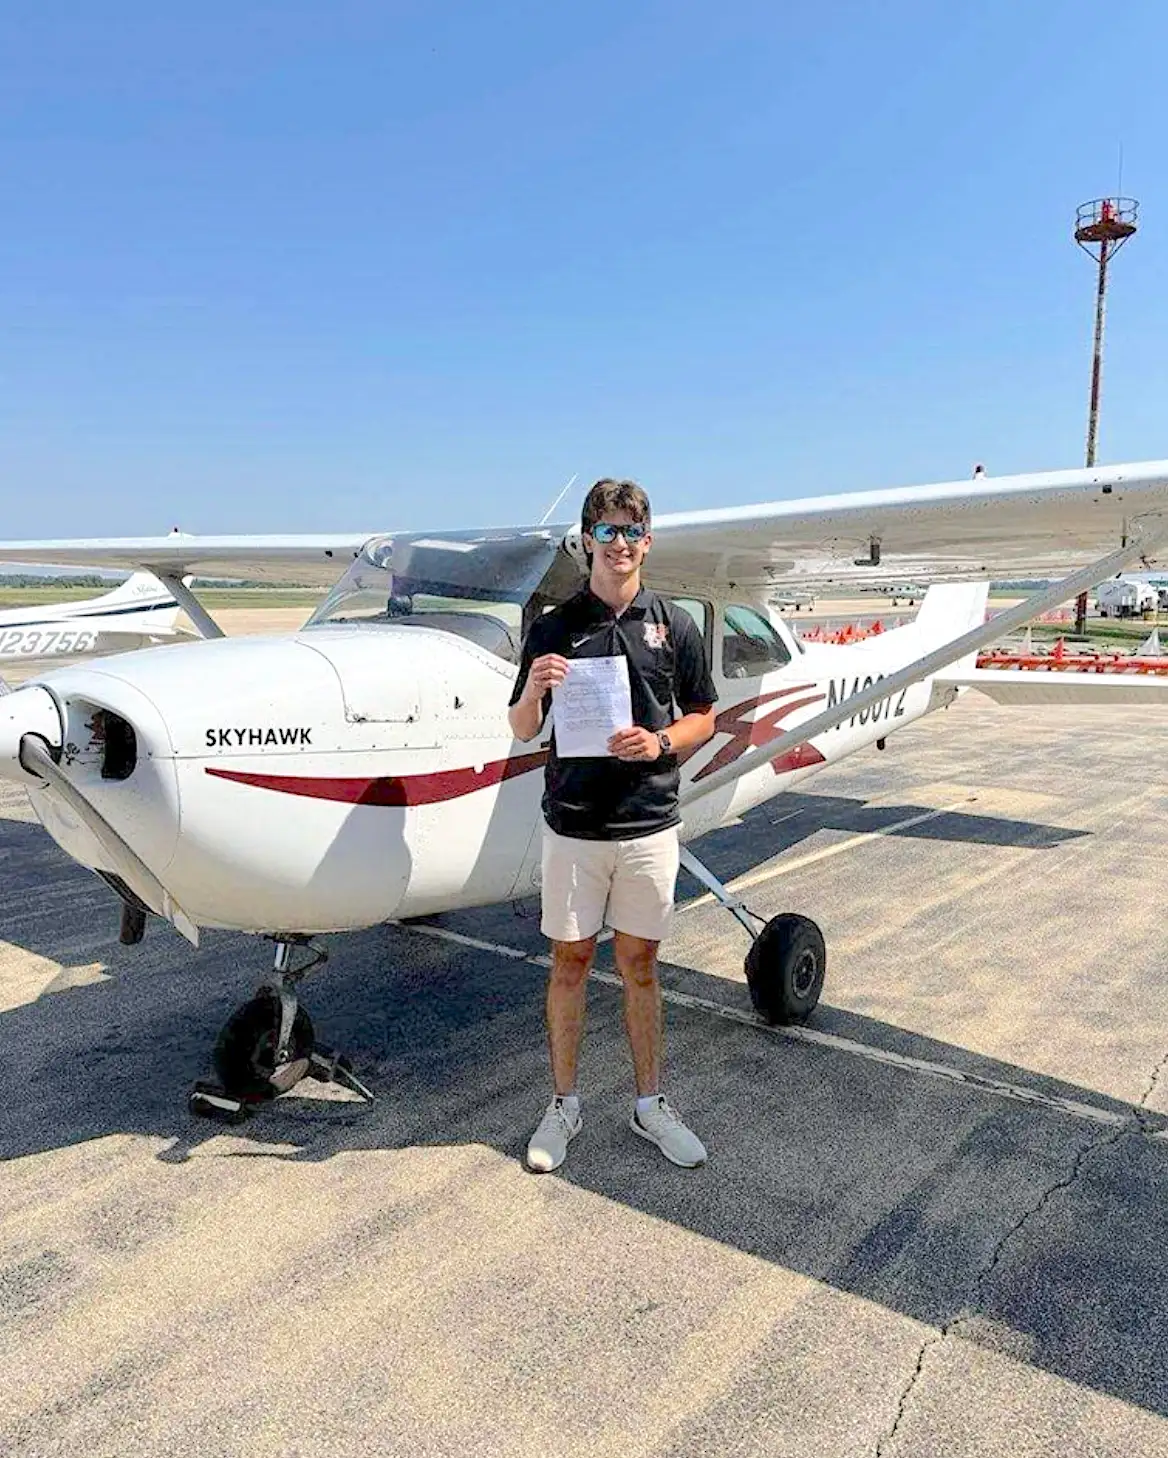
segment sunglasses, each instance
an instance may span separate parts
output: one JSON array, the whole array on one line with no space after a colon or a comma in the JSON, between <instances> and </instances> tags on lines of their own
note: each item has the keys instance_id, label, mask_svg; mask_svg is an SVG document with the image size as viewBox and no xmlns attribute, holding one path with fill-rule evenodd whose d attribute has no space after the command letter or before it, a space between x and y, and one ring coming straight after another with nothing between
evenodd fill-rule
<instances>
[{"instance_id":1,"label":"sunglasses","mask_svg":"<svg viewBox=\"0 0 1168 1458\"><path fill-rule=\"evenodd\" d=\"M603 522L597 522L589 531L596 542L603 545L611 544L618 535L622 536L627 544L634 545L642 541L649 531L646 525L636 523L625 525Z\"/></svg>"}]
</instances>

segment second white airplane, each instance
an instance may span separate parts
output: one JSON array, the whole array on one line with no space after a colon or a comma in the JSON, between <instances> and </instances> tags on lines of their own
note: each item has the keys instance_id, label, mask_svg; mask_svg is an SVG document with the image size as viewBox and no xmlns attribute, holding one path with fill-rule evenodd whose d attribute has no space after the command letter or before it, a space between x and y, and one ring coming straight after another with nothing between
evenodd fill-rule
<instances>
[{"instance_id":1,"label":"second white airplane","mask_svg":"<svg viewBox=\"0 0 1168 1458\"><path fill-rule=\"evenodd\" d=\"M174 626L181 607L168 589L151 573L137 572L101 596L78 600L0 609L0 663L116 653L192 636Z\"/></svg>"}]
</instances>

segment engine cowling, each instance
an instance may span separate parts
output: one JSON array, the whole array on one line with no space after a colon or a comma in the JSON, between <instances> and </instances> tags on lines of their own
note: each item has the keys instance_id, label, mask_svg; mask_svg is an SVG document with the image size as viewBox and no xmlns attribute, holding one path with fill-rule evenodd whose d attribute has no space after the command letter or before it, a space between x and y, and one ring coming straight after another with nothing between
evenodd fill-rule
<instances>
[{"instance_id":1,"label":"engine cowling","mask_svg":"<svg viewBox=\"0 0 1168 1458\"><path fill-rule=\"evenodd\" d=\"M57 701L51 693L40 685L27 685L0 696L0 777L29 786L38 783L37 778L22 767L19 754L21 738L28 733L39 735L54 750L59 750L63 743L62 717Z\"/></svg>"},{"instance_id":2,"label":"engine cowling","mask_svg":"<svg viewBox=\"0 0 1168 1458\"><path fill-rule=\"evenodd\" d=\"M197 926L280 933L348 930L455 904L480 904L511 895L534 833L542 751L516 756L505 713L514 667L450 633L393 625L379 628L314 627L296 637L220 639L144 651L56 672L41 685L64 719L62 767ZM50 787L33 788L34 806L63 849L86 865L109 871L92 836L62 813Z\"/></svg>"}]
</instances>

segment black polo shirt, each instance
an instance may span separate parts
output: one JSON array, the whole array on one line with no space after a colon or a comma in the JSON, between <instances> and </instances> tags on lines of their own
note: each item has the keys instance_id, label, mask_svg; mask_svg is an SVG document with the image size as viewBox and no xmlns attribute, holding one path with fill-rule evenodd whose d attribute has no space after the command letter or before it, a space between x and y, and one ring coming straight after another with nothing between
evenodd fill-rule
<instances>
[{"instance_id":1,"label":"black polo shirt","mask_svg":"<svg viewBox=\"0 0 1168 1458\"><path fill-rule=\"evenodd\" d=\"M588 588L534 622L525 641L511 705L521 697L533 659L552 652L567 659L624 655L628 664L634 725L655 731L666 729L681 714L706 709L717 700L701 633L690 615L644 587L619 616ZM678 824L679 771L676 755L661 755L655 761L624 762L614 757L561 759L557 756L553 724L551 750L545 773L544 816L553 830L565 836L593 840L627 839L650 834ZM545 717L551 706L551 694L544 696Z\"/></svg>"}]
</instances>

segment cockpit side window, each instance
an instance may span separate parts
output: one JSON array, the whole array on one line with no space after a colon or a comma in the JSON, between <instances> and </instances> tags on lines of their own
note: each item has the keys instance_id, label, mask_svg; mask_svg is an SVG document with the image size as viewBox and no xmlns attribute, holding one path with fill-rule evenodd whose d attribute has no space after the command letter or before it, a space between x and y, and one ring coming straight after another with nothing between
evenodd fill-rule
<instances>
[{"instance_id":1,"label":"cockpit side window","mask_svg":"<svg viewBox=\"0 0 1168 1458\"><path fill-rule=\"evenodd\" d=\"M727 605L723 611L722 672L725 678L758 678L791 662L790 650L767 619L755 608L745 605Z\"/></svg>"},{"instance_id":2,"label":"cockpit side window","mask_svg":"<svg viewBox=\"0 0 1168 1458\"><path fill-rule=\"evenodd\" d=\"M694 598L669 595L669 600L674 606L688 614L699 629L708 655L711 647L710 637L711 613L709 604L699 599Z\"/></svg>"}]
</instances>

